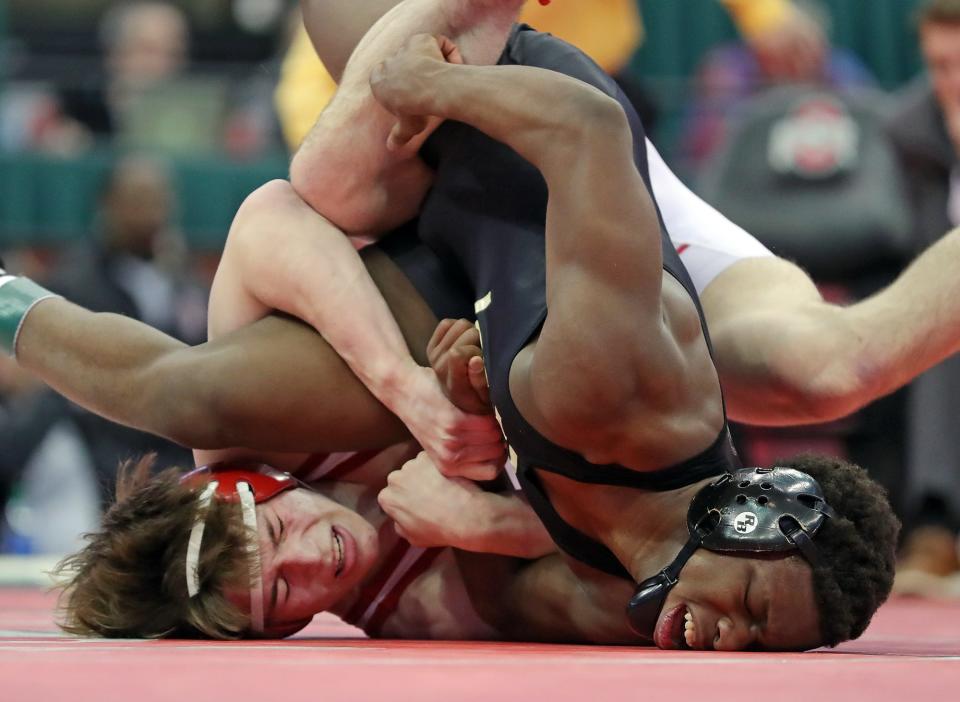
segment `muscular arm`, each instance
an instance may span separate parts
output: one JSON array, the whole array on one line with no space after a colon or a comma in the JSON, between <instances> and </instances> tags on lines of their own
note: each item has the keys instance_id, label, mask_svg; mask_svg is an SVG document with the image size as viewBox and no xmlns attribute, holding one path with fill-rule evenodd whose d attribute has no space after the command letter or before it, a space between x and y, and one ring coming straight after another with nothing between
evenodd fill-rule
<instances>
[{"instance_id":1,"label":"muscular arm","mask_svg":"<svg viewBox=\"0 0 960 702\"><path fill-rule=\"evenodd\" d=\"M323 217L306 205L285 181L272 181L249 197L236 216L211 292L210 337L246 324L275 308L309 321L379 400L405 423L413 436L447 473L490 479L496 470L486 463L502 455L499 429L492 417L465 413L447 401L433 372L414 361L389 307L363 267L349 240Z\"/></svg>"},{"instance_id":2,"label":"muscular arm","mask_svg":"<svg viewBox=\"0 0 960 702\"><path fill-rule=\"evenodd\" d=\"M634 644L638 641L629 629L625 609L633 590L632 583L602 574L582 578L577 576L559 554L548 555L533 562L457 551L457 560L473 605L478 614L507 640L607 644Z\"/></svg>"},{"instance_id":3,"label":"muscular arm","mask_svg":"<svg viewBox=\"0 0 960 702\"><path fill-rule=\"evenodd\" d=\"M92 313L63 300L47 300L36 307L25 320L18 344L18 360L22 365L78 404L117 422L152 432L193 448L227 448L240 445L263 450L296 451L356 450L387 445L407 436L400 422L373 398L322 338L300 322L271 316L202 346L189 347L135 320L116 315ZM403 275L380 253L372 250L365 255L370 271L400 321L405 337L421 357L436 321Z\"/></svg>"},{"instance_id":4,"label":"muscular arm","mask_svg":"<svg viewBox=\"0 0 960 702\"><path fill-rule=\"evenodd\" d=\"M705 289L702 300L716 351L718 367L724 383L730 416L742 422L773 425L819 422L841 417L896 389L960 349L960 280L954 272L960 257L960 230L953 230L925 252L892 284L872 297L845 308L825 302L804 272L782 259L752 259L739 262L722 273Z\"/></svg>"}]
</instances>

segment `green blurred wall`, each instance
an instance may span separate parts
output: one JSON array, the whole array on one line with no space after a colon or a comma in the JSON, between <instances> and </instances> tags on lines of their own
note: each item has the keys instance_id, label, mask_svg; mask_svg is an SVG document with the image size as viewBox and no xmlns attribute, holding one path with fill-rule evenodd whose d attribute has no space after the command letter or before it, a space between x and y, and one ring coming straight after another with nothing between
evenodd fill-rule
<instances>
[{"instance_id":1,"label":"green blurred wall","mask_svg":"<svg viewBox=\"0 0 960 702\"><path fill-rule=\"evenodd\" d=\"M109 163L109 153L99 153L80 159L68 160L32 155L0 154L0 248L28 240L54 244L90 233L97 189ZM685 98L687 81L707 48L736 37L736 32L717 0L645 0L641 3L647 31L647 40L633 61L633 69L643 76L664 108L665 117L660 144L669 151L671 121ZM216 159L182 159L176 162L181 208L181 223L194 247L217 248L225 238L232 216L245 196L267 179L285 176L286 162L282 155L255 163L233 163ZM920 0L821 0L833 16L835 44L855 50L873 70L885 88L894 89L919 71L920 60L908 18ZM0 47L2 43L5 2L0 0ZM0 82L4 69L0 62Z\"/></svg>"}]
</instances>

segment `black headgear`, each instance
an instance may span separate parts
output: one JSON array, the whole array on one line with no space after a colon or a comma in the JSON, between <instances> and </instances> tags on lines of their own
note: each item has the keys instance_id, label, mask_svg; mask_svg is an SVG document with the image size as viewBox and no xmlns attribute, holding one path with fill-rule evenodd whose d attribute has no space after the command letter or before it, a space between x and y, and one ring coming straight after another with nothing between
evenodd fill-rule
<instances>
[{"instance_id":1,"label":"black headgear","mask_svg":"<svg viewBox=\"0 0 960 702\"><path fill-rule=\"evenodd\" d=\"M817 560L817 550L811 538L827 518L837 516L825 500L821 487L810 475L794 469L778 467L774 468L748 468L725 474L699 491L690 503L687 520L690 537L673 562L656 575L639 583L627 607L630 626L637 635L652 640L656 623L669 591L676 585L680 572L695 550L701 546L713 551L737 553L760 553L798 550L813 565Z\"/></svg>"}]
</instances>

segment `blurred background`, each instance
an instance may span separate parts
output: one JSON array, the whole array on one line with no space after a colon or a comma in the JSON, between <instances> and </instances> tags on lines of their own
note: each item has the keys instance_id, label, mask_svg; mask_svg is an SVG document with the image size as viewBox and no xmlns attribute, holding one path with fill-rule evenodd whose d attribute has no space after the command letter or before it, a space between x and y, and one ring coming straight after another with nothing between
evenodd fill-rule
<instances>
[{"instance_id":1,"label":"blurred background","mask_svg":"<svg viewBox=\"0 0 960 702\"><path fill-rule=\"evenodd\" d=\"M288 159L335 88L306 41L295 2L287 0L4 0L0 5L0 249L9 270L28 275L90 309L129 314L192 344L205 340L206 295L233 215L246 195L270 178L285 177ZM545 8L532 1L524 19L576 43L616 77L639 110L668 164L697 192L776 251L807 268L832 299L858 300L891 281L913 256L960 221L960 1L951 0L645 0L566 0ZM46 390L7 361L0 359L0 550L7 553L65 553L77 547L80 533L95 528L119 461L155 450L163 465L190 463L188 451L95 418ZM956 536L960 511L960 445L954 445L960 417L960 364L947 362L906 389L839 423L793 430L737 429L745 460L759 463L806 448L833 451L872 467L906 524L903 569L941 578L958 571Z\"/></svg>"}]
</instances>

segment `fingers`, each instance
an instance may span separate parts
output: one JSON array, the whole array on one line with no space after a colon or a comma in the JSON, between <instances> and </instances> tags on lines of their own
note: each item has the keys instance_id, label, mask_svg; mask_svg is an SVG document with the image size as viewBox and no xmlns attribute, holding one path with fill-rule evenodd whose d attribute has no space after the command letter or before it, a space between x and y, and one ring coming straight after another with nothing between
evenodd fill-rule
<instances>
[{"instance_id":1,"label":"fingers","mask_svg":"<svg viewBox=\"0 0 960 702\"><path fill-rule=\"evenodd\" d=\"M392 129L388 137L387 144L388 149L392 151L401 150L411 141L426 130L428 126L428 118L423 116L401 115Z\"/></svg>"},{"instance_id":2,"label":"fingers","mask_svg":"<svg viewBox=\"0 0 960 702\"><path fill-rule=\"evenodd\" d=\"M499 443L464 447L457 455L456 458L457 463L461 465L489 463L502 463L505 458L506 450L503 442L497 442Z\"/></svg>"},{"instance_id":3,"label":"fingers","mask_svg":"<svg viewBox=\"0 0 960 702\"><path fill-rule=\"evenodd\" d=\"M477 395L485 405L490 406L489 385L485 370L484 358L480 355L473 355L468 362L468 378L472 388Z\"/></svg>"},{"instance_id":4,"label":"fingers","mask_svg":"<svg viewBox=\"0 0 960 702\"><path fill-rule=\"evenodd\" d=\"M502 463L460 464L443 469L441 469L441 473L448 478L460 478L475 482L481 482L493 480L498 476L502 469Z\"/></svg>"},{"instance_id":5,"label":"fingers","mask_svg":"<svg viewBox=\"0 0 960 702\"><path fill-rule=\"evenodd\" d=\"M432 366L439 362L442 356L450 350L464 333L471 329L475 330L475 326L467 320L461 319L456 320L446 319L439 323L427 347L427 354Z\"/></svg>"},{"instance_id":6,"label":"fingers","mask_svg":"<svg viewBox=\"0 0 960 702\"><path fill-rule=\"evenodd\" d=\"M456 64L464 64L464 61L457 45L448 37L440 35L436 39L444 59L449 63Z\"/></svg>"},{"instance_id":7,"label":"fingers","mask_svg":"<svg viewBox=\"0 0 960 702\"><path fill-rule=\"evenodd\" d=\"M458 320L450 319L444 319L439 322L430 339L427 345L427 356L431 366L434 366L436 361L442 353L440 349L440 345L446 334L454 323Z\"/></svg>"}]
</instances>

